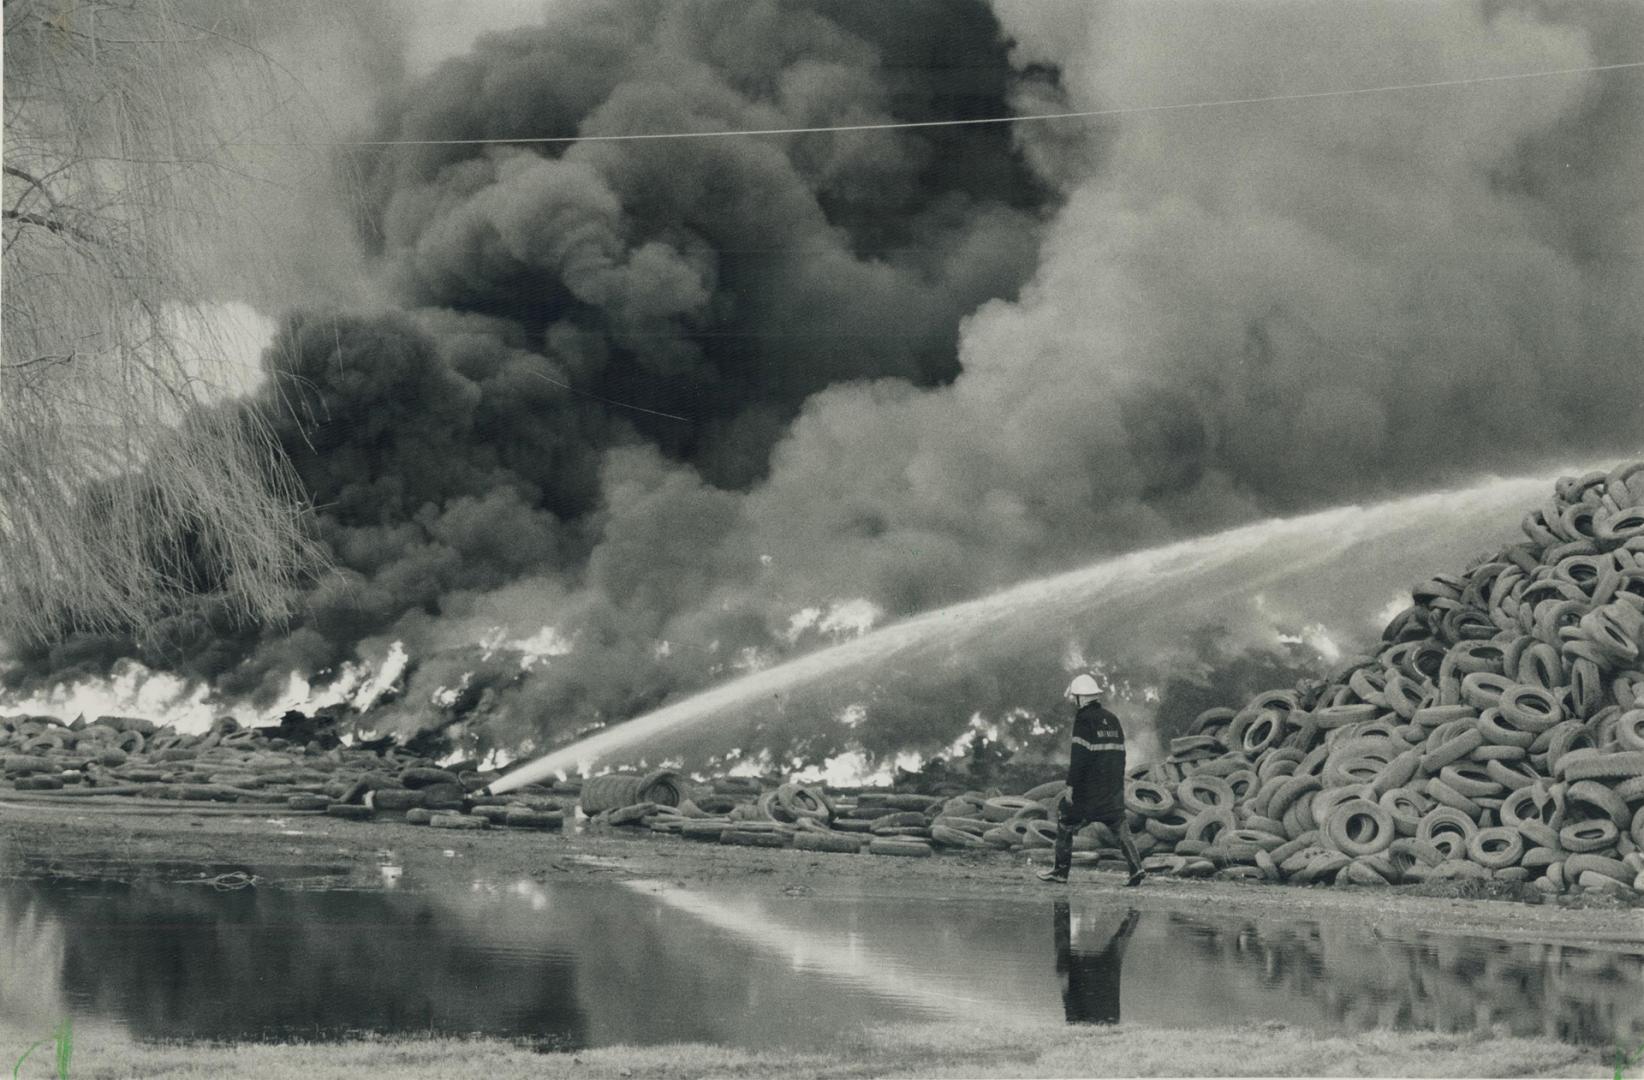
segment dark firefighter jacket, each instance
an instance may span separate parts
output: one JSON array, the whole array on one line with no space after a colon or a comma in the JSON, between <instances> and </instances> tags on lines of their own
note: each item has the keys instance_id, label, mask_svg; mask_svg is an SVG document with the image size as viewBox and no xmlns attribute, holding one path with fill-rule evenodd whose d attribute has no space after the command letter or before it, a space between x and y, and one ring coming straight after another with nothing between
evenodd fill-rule
<instances>
[{"instance_id":1,"label":"dark firefighter jacket","mask_svg":"<svg viewBox=\"0 0 1644 1080\"><path fill-rule=\"evenodd\" d=\"M1074 812L1079 819L1109 821L1122 817L1124 810L1123 802L1125 758L1123 730L1118 717L1095 701L1080 708L1075 718L1068 778Z\"/></svg>"}]
</instances>

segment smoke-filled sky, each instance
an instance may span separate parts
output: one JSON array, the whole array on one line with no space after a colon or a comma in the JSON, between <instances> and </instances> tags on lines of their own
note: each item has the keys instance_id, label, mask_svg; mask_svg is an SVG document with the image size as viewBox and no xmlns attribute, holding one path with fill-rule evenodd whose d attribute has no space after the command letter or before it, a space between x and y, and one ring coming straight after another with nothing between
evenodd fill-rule
<instances>
[{"instance_id":1,"label":"smoke-filled sky","mask_svg":"<svg viewBox=\"0 0 1644 1080\"><path fill-rule=\"evenodd\" d=\"M83 638L24 657L14 683L103 671L124 656L211 682L226 699L272 700L290 676L380 657L396 639L419 661L408 703L475 670L473 643L533 639L552 655L521 676L516 652L480 665L470 684L513 730L561 738L842 633L1110 554L1285 512L1640 449L1644 324L1644 70L1632 70L1012 125L670 140L352 148L314 181L261 204L262 249L225 249L225 295L281 322L254 404L269 411L315 505L317 530L336 560L292 626L248 629L196 618L134 638ZM996 1L560 0L545 6L381 4L319 22L270 15L270 35L329 108L327 129L378 140L466 140L785 128L1136 108L1425 83L1644 60L1644 9L1632 4ZM954 702L955 713L1052 703L1060 690L1002 681L989 702ZM289 269L240 286L235 259Z\"/></svg>"}]
</instances>

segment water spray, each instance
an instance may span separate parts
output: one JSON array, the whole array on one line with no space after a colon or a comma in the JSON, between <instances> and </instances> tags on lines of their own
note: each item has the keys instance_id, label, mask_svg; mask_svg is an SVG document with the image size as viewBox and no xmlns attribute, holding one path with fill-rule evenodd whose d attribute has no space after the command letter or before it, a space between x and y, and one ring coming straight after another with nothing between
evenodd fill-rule
<instances>
[{"instance_id":1,"label":"water spray","mask_svg":"<svg viewBox=\"0 0 1644 1080\"><path fill-rule=\"evenodd\" d=\"M1466 489L1425 494L1368 506L1348 506L1288 519L1271 519L1207 536L1123 555L1074 571L1033 580L978 599L919 615L713 688L602 731L522 765L490 784L484 792L499 796L522 786L588 768L628 748L692 728L758 701L786 701L799 690L862 665L891 661L910 668L936 663L937 650L981 649L988 639L1025 639L1030 630L1011 617L1026 614L1037 624L1067 626L1090 620L1094 611L1201 611L1224 600L1293 582L1354 554L1374 542L1374 552L1397 566L1393 573L1420 572L1405 565L1425 545L1471 546L1483 543L1481 521L1506 534L1516 526L1519 508L1534 500L1550 483L1552 474L1530 478L1494 479ZM1356 562L1360 577L1386 580Z\"/></svg>"}]
</instances>

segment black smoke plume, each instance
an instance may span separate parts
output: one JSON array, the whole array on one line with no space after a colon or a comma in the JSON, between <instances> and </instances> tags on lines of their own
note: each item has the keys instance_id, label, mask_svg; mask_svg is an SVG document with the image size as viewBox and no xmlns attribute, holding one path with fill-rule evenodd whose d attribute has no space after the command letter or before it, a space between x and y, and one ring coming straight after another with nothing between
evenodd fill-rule
<instances>
[{"instance_id":1,"label":"black smoke plume","mask_svg":"<svg viewBox=\"0 0 1644 1080\"><path fill-rule=\"evenodd\" d=\"M14 681L96 670L127 655L210 682L226 696L270 700L293 670L316 674L401 641L419 662L398 705L408 726L438 719L434 692L461 686L506 740L543 746L877 620L912 613L1083 561L1260 517L1639 448L1644 228L1644 76L1619 70L1463 86L1004 126L523 145L413 145L355 151L362 243L400 311L366 316L308 311L285 320L257 406L273 411L341 572L317 583L296 626L236 629L205 618L120 639L78 640L26 657ZM542 24L492 36L378 102L373 138L408 142L768 129L1172 105L1581 68L1644 57L1644 9L1607 4L1294 4L725 2L554 4ZM1014 677L976 674L944 700L919 702L919 733L1046 699Z\"/></svg>"}]
</instances>

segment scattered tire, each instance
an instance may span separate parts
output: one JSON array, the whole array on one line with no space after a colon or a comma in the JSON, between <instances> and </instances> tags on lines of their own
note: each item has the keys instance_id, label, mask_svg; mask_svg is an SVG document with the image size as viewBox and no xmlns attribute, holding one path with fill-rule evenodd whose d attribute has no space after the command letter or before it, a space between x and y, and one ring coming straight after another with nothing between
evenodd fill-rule
<instances>
[{"instance_id":1,"label":"scattered tire","mask_svg":"<svg viewBox=\"0 0 1644 1080\"><path fill-rule=\"evenodd\" d=\"M941 818L930 827L930 836L933 842L943 847L962 848L985 848L990 846L983 838L983 833L964 830L943 824Z\"/></svg>"},{"instance_id":2,"label":"scattered tire","mask_svg":"<svg viewBox=\"0 0 1644 1080\"><path fill-rule=\"evenodd\" d=\"M485 818L453 813L432 813L428 824L433 827L446 829L475 831L489 828L489 823Z\"/></svg>"},{"instance_id":3,"label":"scattered tire","mask_svg":"<svg viewBox=\"0 0 1644 1080\"><path fill-rule=\"evenodd\" d=\"M527 808L510 806L506 808L501 821L506 827L544 831L557 830L563 828L563 813L558 811L540 811Z\"/></svg>"},{"instance_id":4,"label":"scattered tire","mask_svg":"<svg viewBox=\"0 0 1644 1080\"><path fill-rule=\"evenodd\" d=\"M729 828L720 833L719 842L724 845L778 848L786 847L790 841L784 834L773 831L752 831L740 828Z\"/></svg>"},{"instance_id":5,"label":"scattered tire","mask_svg":"<svg viewBox=\"0 0 1644 1080\"><path fill-rule=\"evenodd\" d=\"M689 788L685 777L678 771L667 769L652 771L641 779L633 801L651 803L658 806L677 807L689 798Z\"/></svg>"},{"instance_id":6,"label":"scattered tire","mask_svg":"<svg viewBox=\"0 0 1644 1080\"><path fill-rule=\"evenodd\" d=\"M727 819L690 819L682 824L680 833L683 838L718 843L723 832L732 825Z\"/></svg>"},{"instance_id":7,"label":"scattered tire","mask_svg":"<svg viewBox=\"0 0 1644 1080\"><path fill-rule=\"evenodd\" d=\"M929 844L906 840L881 839L872 841L868 846L868 852L875 855L918 858L931 856L933 852Z\"/></svg>"},{"instance_id":8,"label":"scattered tire","mask_svg":"<svg viewBox=\"0 0 1644 1080\"><path fill-rule=\"evenodd\" d=\"M656 804L648 802L642 802L607 811L605 819L608 824L615 826L638 824L647 816L656 812Z\"/></svg>"},{"instance_id":9,"label":"scattered tire","mask_svg":"<svg viewBox=\"0 0 1644 1080\"><path fill-rule=\"evenodd\" d=\"M988 821L1005 822L1022 810L1036 810L1043 811L1043 807L1035 800L1019 797L1003 796L988 799L984 804L983 815Z\"/></svg>"},{"instance_id":10,"label":"scattered tire","mask_svg":"<svg viewBox=\"0 0 1644 1080\"><path fill-rule=\"evenodd\" d=\"M638 775L613 773L590 778L583 783L580 796L580 804L584 813L590 816L632 805L640 801L639 794L644 778ZM434 787L445 788L447 784L435 784Z\"/></svg>"},{"instance_id":11,"label":"scattered tire","mask_svg":"<svg viewBox=\"0 0 1644 1080\"><path fill-rule=\"evenodd\" d=\"M860 853L862 846L860 839L854 835L850 834L803 831L794 836L793 847L798 850L854 854ZM979 843L979 838L973 838Z\"/></svg>"}]
</instances>

